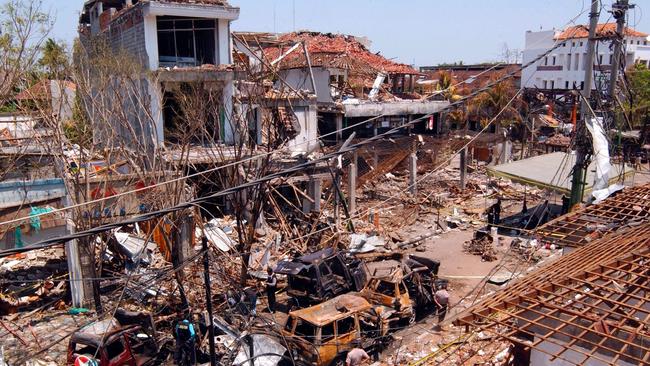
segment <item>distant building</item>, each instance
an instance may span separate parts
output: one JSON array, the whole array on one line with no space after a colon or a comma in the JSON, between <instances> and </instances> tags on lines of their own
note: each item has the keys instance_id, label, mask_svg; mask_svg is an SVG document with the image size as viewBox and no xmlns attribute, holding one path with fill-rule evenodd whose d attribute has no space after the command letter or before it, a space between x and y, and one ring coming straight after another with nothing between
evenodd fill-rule
<instances>
[{"instance_id":1,"label":"distant building","mask_svg":"<svg viewBox=\"0 0 650 366\"><path fill-rule=\"evenodd\" d=\"M76 87L74 83L64 80L53 80L43 79L38 82L29 88L22 91L14 98L18 103L25 103L26 109L35 108L41 109L49 112L53 117L65 120L72 118Z\"/></svg>"},{"instance_id":2,"label":"distant building","mask_svg":"<svg viewBox=\"0 0 650 366\"><path fill-rule=\"evenodd\" d=\"M527 64L554 46L559 41L561 46L548 55L522 71L522 87L549 90L566 90L583 87L584 83L588 37L588 26L579 25L570 27L564 30L551 30L534 32L530 31L526 32L525 47L523 54L523 65ZM615 35L616 29L616 23L598 24L597 33L596 53L594 64L595 78L591 88L595 89L597 85L604 87L607 83L613 59L612 39ZM636 63L649 64L650 58L649 35L626 27L624 39L624 64L628 67Z\"/></svg>"}]
</instances>

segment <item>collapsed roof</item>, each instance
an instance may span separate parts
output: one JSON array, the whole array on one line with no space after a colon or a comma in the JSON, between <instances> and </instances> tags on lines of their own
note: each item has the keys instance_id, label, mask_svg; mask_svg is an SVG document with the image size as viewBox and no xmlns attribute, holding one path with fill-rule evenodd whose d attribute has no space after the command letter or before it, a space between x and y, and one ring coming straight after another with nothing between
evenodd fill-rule
<instances>
[{"instance_id":1,"label":"collapsed roof","mask_svg":"<svg viewBox=\"0 0 650 366\"><path fill-rule=\"evenodd\" d=\"M461 325L471 326L536 351L536 360L544 357L549 363L559 359L566 364L648 364L650 360L650 348L648 323L650 319L650 305L648 293L650 249L650 222L625 229L584 246L539 269L466 311L456 322Z\"/></svg>"},{"instance_id":2,"label":"collapsed roof","mask_svg":"<svg viewBox=\"0 0 650 366\"><path fill-rule=\"evenodd\" d=\"M617 230L626 225L643 222L650 221L650 185L634 187L629 187L597 204L587 206L549 222L537 229L536 234L542 241L556 244L561 246L580 247L609 233Z\"/></svg>"},{"instance_id":3,"label":"collapsed roof","mask_svg":"<svg viewBox=\"0 0 650 366\"><path fill-rule=\"evenodd\" d=\"M368 44L366 39L348 35L313 32L297 32L278 35L278 46L264 49L267 59L272 60L277 58L297 43L306 42L312 66L317 67L327 67L343 69L375 75L379 72L391 74L401 74L422 75L419 71L408 65L389 60L377 53L372 53L364 43ZM299 68L307 66L307 61L303 52L293 52L285 57L279 64L281 68Z\"/></svg>"}]
</instances>

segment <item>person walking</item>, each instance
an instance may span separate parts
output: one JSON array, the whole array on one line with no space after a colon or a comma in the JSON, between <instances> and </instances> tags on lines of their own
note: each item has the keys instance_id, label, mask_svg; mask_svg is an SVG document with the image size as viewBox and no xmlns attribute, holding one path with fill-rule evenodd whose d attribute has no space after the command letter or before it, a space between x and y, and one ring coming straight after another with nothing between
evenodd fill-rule
<instances>
[{"instance_id":1,"label":"person walking","mask_svg":"<svg viewBox=\"0 0 650 366\"><path fill-rule=\"evenodd\" d=\"M346 366L358 366L362 365L365 361L370 360L370 359L369 355L361 348L357 347L349 351L346 358Z\"/></svg>"},{"instance_id":2,"label":"person walking","mask_svg":"<svg viewBox=\"0 0 650 366\"><path fill-rule=\"evenodd\" d=\"M268 306L270 312L273 313L275 312L276 301L277 283L277 277L271 267L268 267L267 270L266 290L267 294Z\"/></svg>"}]
</instances>

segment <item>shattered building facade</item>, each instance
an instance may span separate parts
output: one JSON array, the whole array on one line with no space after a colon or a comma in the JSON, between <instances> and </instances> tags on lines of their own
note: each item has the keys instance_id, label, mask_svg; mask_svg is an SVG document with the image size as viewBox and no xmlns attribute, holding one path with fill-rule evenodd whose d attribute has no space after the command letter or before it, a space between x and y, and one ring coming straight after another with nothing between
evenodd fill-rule
<instances>
[{"instance_id":1,"label":"shattered building facade","mask_svg":"<svg viewBox=\"0 0 650 366\"><path fill-rule=\"evenodd\" d=\"M124 52L135 60L141 67L140 86L144 95L150 95L150 100L135 100L127 95L120 101L131 105L131 126L135 131L135 136L151 146L161 147L166 143L173 143L173 131L187 128L176 124L178 109L174 91L182 89L185 84L200 86L212 94L220 97L220 110L213 126L208 129L216 140L227 144L236 141L235 130L231 124L235 73L230 67L231 59L230 23L239 17L239 8L230 6L227 2L218 0L184 1L90 0L85 3L80 19L80 36L82 43L88 50L103 37L111 50ZM151 124L138 123L139 114L144 108L150 113ZM90 117L101 111L89 110ZM101 142L101 136L95 136L95 142ZM125 133L122 138L133 138Z\"/></svg>"},{"instance_id":2,"label":"shattered building facade","mask_svg":"<svg viewBox=\"0 0 650 366\"><path fill-rule=\"evenodd\" d=\"M354 132L360 137L376 135L429 114L436 114L429 120L424 120L414 124L413 131L420 133L435 133L438 129L439 113L448 102L426 100L416 92L416 82L423 75L411 66L389 60L379 54L370 51L370 41L366 38L348 35L312 32L306 32L283 34L259 34L249 33L235 37L235 48L245 56L238 61L255 65L267 61L278 70L278 78L283 80L276 81L275 88L288 88L296 91L305 90L317 95L318 129L322 141L339 141Z\"/></svg>"}]
</instances>

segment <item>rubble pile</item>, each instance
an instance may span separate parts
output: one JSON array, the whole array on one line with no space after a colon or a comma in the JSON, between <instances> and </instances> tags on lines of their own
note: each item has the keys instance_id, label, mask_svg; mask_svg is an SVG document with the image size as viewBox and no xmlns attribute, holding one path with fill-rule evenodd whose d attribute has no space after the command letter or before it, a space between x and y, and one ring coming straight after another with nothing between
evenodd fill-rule
<instances>
[{"instance_id":1,"label":"rubble pile","mask_svg":"<svg viewBox=\"0 0 650 366\"><path fill-rule=\"evenodd\" d=\"M482 260L488 262L493 261L497 259L497 255L496 251L493 246L493 238L489 235L483 235L485 236L480 236L469 241L464 244L464 250L468 253L481 256Z\"/></svg>"},{"instance_id":2,"label":"rubble pile","mask_svg":"<svg viewBox=\"0 0 650 366\"><path fill-rule=\"evenodd\" d=\"M0 295L0 315L12 314L48 303L52 304L61 300L66 293L67 265L62 248L51 248L26 253L0 259L0 283L2 291Z\"/></svg>"}]
</instances>

